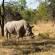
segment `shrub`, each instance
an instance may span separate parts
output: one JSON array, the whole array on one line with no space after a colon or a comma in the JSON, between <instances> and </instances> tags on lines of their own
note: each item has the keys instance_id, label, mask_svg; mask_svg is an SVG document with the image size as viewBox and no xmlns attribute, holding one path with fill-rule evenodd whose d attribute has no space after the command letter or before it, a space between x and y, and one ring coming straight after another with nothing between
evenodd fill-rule
<instances>
[{"instance_id":1,"label":"shrub","mask_svg":"<svg viewBox=\"0 0 55 55\"><path fill-rule=\"evenodd\" d=\"M49 39L49 34L47 33L39 33L39 35L38 36L44 39Z\"/></svg>"}]
</instances>

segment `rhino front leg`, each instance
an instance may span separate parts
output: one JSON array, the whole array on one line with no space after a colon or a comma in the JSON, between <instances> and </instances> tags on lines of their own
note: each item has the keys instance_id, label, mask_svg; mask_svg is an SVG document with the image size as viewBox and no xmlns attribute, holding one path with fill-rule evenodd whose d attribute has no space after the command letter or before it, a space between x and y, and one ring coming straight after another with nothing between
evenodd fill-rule
<instances>
[{"instance_id":1,"label":"rhino front leg","mask_svg":"<svg viewBox=\"0 0 55 55\"><path fill-rule=\"evenodd\" d=\"M17 32L17 34L16 38L19 39L19 32Z\"/></svg>"}]
</instances>

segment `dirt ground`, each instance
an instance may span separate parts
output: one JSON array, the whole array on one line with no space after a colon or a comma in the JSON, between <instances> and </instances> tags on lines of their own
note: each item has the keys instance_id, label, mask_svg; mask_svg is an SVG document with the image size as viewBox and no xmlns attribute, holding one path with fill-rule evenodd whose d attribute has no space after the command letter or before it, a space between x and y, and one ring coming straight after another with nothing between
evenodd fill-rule
<instances>
[{"instance_id":1,"label":"dirt ground","mask_svg":"<svg viewBox=\"0 0 55 55\"><path fill-rule=\"evenodd\" d=\"M24 53L18 50L10 49L6 48L8 49L4 48L0 48L0 55L24 55L26 54L22 54ZM47 51L34 52L32 52L26 55L28 55L55 55L55 49L51 49Z\"/></svg>"}]
</instances>

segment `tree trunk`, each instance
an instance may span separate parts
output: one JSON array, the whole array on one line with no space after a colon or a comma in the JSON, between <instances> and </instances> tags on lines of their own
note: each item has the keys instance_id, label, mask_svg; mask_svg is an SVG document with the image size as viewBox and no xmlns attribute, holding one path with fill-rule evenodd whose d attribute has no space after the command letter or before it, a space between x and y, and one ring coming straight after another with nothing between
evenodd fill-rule
<instances>
[{"instance_id":1,"label":"tree trunk","mask_svg":"<svg viewBox=\"0 0 55 55\"><path fill-rule=\"evenodd\" d=\"M2 4L3 12L1 22L1 31L3 37L4 35L4 23L5 15L4 17L5 13L4 4L4 0L3 0Z\"/></svg>"}]
</instances>

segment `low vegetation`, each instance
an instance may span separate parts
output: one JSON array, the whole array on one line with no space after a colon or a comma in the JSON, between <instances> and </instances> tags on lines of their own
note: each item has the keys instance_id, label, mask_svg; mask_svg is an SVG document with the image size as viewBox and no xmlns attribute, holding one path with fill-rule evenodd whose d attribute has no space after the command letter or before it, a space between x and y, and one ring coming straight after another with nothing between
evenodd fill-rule
<instances>
[{"instance_id":1,"label":"low vegetation","mask_svg":"<svg viewBox=\"0 0 55 55\"><path fill-rule=\"evenodd\" d=\"M2 26L4 26L3 23L7 23L5 22L15 20L24 19L31 24L34 25L33 29L32 30L35 36L35 37L36 38L32 39L28 37L25 38L24 36L23 40L21 37L18 41L15 37L13 37L8 40L7 39L6 37L0 36L0 55L55 55L55 0L45 0L44 2L41 0L41 1L38 7L35 9L28 8L26 5L26 0L20 0L17 2L13 1L13 2L10 0L10 1L5 3L5 6L3 3L5 10L3 10L1 4L0 7L0 20L3 21L2 24ZM2 14L5 13L5 15ZM1 25L1 21L0 23Z\"/></svg>"}]
</instances>

